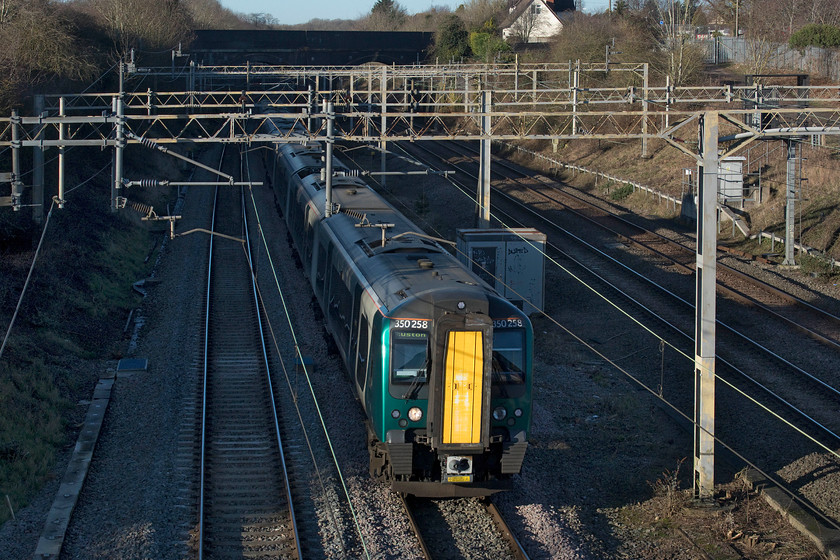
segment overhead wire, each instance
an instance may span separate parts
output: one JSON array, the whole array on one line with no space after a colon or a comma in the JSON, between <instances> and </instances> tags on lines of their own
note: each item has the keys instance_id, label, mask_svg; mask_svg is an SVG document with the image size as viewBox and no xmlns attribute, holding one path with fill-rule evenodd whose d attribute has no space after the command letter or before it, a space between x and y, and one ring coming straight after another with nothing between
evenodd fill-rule
<instances>
[{"instance_id":1,"label":"overhead wire","mask_svg":"<svg viewBox=\"0 0 840 560\"><path fill-rule=\"evenodd\" d=\"M345 479L329 434L328 428L319 403L303 356L300 350L300 346L292 319L292 314L287 304L284 292L281 286L276 267L273 261L267 239L262 228L258 207L251 191L252 207L257 220L259 236L262 240L266 253L266 258L273 277L275 287L280 298L281 303L293 341L295 350L315 408L318 417L323 431L344 493L363 549L367 558L370 559L370 554L368 550L366 541L362 532L358 516L353 505Z\"/></svg>"},{"instance_id":2,"label":"overhead wire","mask_svg":"<svg viewBox=\"0 0 840 560\"><path fill-rule=\"evenodd\" d=\"M646 391L693 425L695 429L703 431L730 452L774 483L793 499L835 528L840 530L840 525L786 487L784 482L770 474L740 453L716 435L710 432L653 389L649 387L641 380L583 339L553 317L543 312L543 316L567 333L579 343L600 357ZM840 453L824 444L806 432L730 382L714 372L702 368L738 394L758 407L836 459L840 459ZM661 344L666 344L697 367L702 367L695 363L695 359L655 333L639 320L632 316L593 287L579 278L519 233L522 240L528 243L556 266L574 278L584 286L607 302L613 307L659 340ZM477 202L456 183L446 177L449 182L478 206ZM512 229L504 220L491 212L491 217L496 219L505 228Z\"/></svg>"},{"instance_id":3,"label":"overhead wire","mask_svg":"<svg viewBox=\"0 0 840 560\"><path fill-rule=\"evenodd\" d=\"M694 357L689 355L672 343L659 335L646 325L603 294L596 288L576 275L537 246L517 232L521 239L530 245L550 262L570 276L603 300L616 310L639 326L644 330L691 362L695 362ZM706 371L746 399L754 404L828 453L840 459L840 453L830 448L783 417L715 372ZM583 341L569 329L547 314L543 312L544 316L575 338L595 353L600 354L594 347ZM477 201L458 184L446 177L451 184L478 207ZM504 228L512 229L501 217L491 212L491 217L497 220ZM838 436L800 411L796 410L801 414L838 439ZM602 278L600 279L621 293L623 292ZM627 294L622 294L628 297L638 305L638 302ZM652 394L657 394L654 390L645 386ZM775 398L779 398L775 393L771 393ZM641 307L649 312L645 306ZM675 330L680 331L672 326Z\"/></svg>"},{"instance_id":4,"label":"overhead wire","mask_svg":"<svg viewBox=\"0 0 840 560\"><path fill-rule=\"evenodd\" d=\"M301 410L296 387L293 387L286 362L283 358L284 353L281 349L272 319L266 307L261 287L256 275L256 266L252 263L251 272L263 314L270 333L272 342L291 396L311 459L316 471L322 496L325 502L328 502L327 488L320 469L303 415ZM257 210L252 187L248 187L249 196L255 212L257 230L265 246L265 236L259 214ZM328 515L340 536L339 526L332 509L328 507ZM245 168L250 182L250 166L246 163ZM340 546L344 549L344 544L339 537ZM247 161L248 149L243 152Z\"/></svg>"}]
</instances>

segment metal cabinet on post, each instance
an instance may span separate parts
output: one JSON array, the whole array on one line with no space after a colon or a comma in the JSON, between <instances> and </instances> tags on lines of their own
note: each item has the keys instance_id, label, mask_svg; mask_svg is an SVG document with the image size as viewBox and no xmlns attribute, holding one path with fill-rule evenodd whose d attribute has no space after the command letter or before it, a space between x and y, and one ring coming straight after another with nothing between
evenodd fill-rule
<instances>
[{"instance_id":1,"label":"metal cabinet on post","mask_svg":"<svg viewBox=\"0 0 840 560\"><path fill-rule=\"evenodd\" d=\"M544 259L546 235L528 227L514 229L457 229L457 251L459 260L506 298L529 314L542 310L544 305Z\"/></svg>"}]
</instances>

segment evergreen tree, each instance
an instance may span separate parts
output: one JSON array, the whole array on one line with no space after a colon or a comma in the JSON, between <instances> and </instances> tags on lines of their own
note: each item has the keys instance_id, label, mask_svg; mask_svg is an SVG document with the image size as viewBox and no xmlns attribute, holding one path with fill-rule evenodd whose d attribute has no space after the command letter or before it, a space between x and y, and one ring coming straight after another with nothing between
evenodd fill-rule
<instances>
[{"instance_id":1,"label":"evergreen tree","mask_svg":"<svg viewBox=\"0 0 840 560\"><path fill-rule=\"evenodd\" d=\"M460 61L461 58L468 57L471 51L469 40L469 35L463 21L455 15L450 15L444 21L442 25L435 35L434 54L441 62L447 62L451 60Z\"/></svg>"}]
</instances>

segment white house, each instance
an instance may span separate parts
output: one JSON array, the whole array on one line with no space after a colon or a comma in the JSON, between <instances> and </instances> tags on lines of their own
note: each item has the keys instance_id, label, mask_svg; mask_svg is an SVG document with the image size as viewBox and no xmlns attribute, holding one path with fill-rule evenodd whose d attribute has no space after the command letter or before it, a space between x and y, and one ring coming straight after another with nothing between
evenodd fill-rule
<instances>
[{"instance_id":1,"label":"white house","mask_svg":"<svg viewBox=\"0 0 840 560\"><path fill-rule=\"evenodd\" d=\"M535 43L546 42L563 30L563 24L555 9L555 0L519 0L510 5L508 18L501 24L503 37L507 41L523 43Z\"/></svg>"}]
</instances>

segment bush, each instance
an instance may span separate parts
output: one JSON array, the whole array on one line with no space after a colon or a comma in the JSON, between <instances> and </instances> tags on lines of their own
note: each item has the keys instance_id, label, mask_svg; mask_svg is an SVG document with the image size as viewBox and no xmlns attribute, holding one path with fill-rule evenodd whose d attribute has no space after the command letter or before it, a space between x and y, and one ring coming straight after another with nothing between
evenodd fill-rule
<instances>
[{"instance_id":1,"label":"bush","mask_svg":"<svg viewBox=\"0 0 840 560\"><path fill-rule=\"evenodd\" d=\"M477 58L482 61L491 62L500 52L508 52L511 50L509 45L502 39L490 33L484 32L471 32L469 35L469 43L472 51Z\"/></svg>"},{"instance_id":2,"label":"bush","mask_svg":"<svg viewBox=\"0 0 840 560\"><path fill-rule=\"evenodd\" d=\"M626 198L631 195L634 191L633 185L625 183L624 185L620 187L615 190L610 194L610 198L615 201L620 201Z\"/></svg>"},{"instance_id":3,"label":"bush","mask_svg":"<svg viewBox=\"0 0 840 560\"><path fill-rule=\"evenodd\" d=\"M813 46L825 48L836 47L840 46L840 28L832 25L822 24L809 24L800 29L791 36L789 43L792 48L804 48L809 46Z\"/></svg>"}]
</instances>

